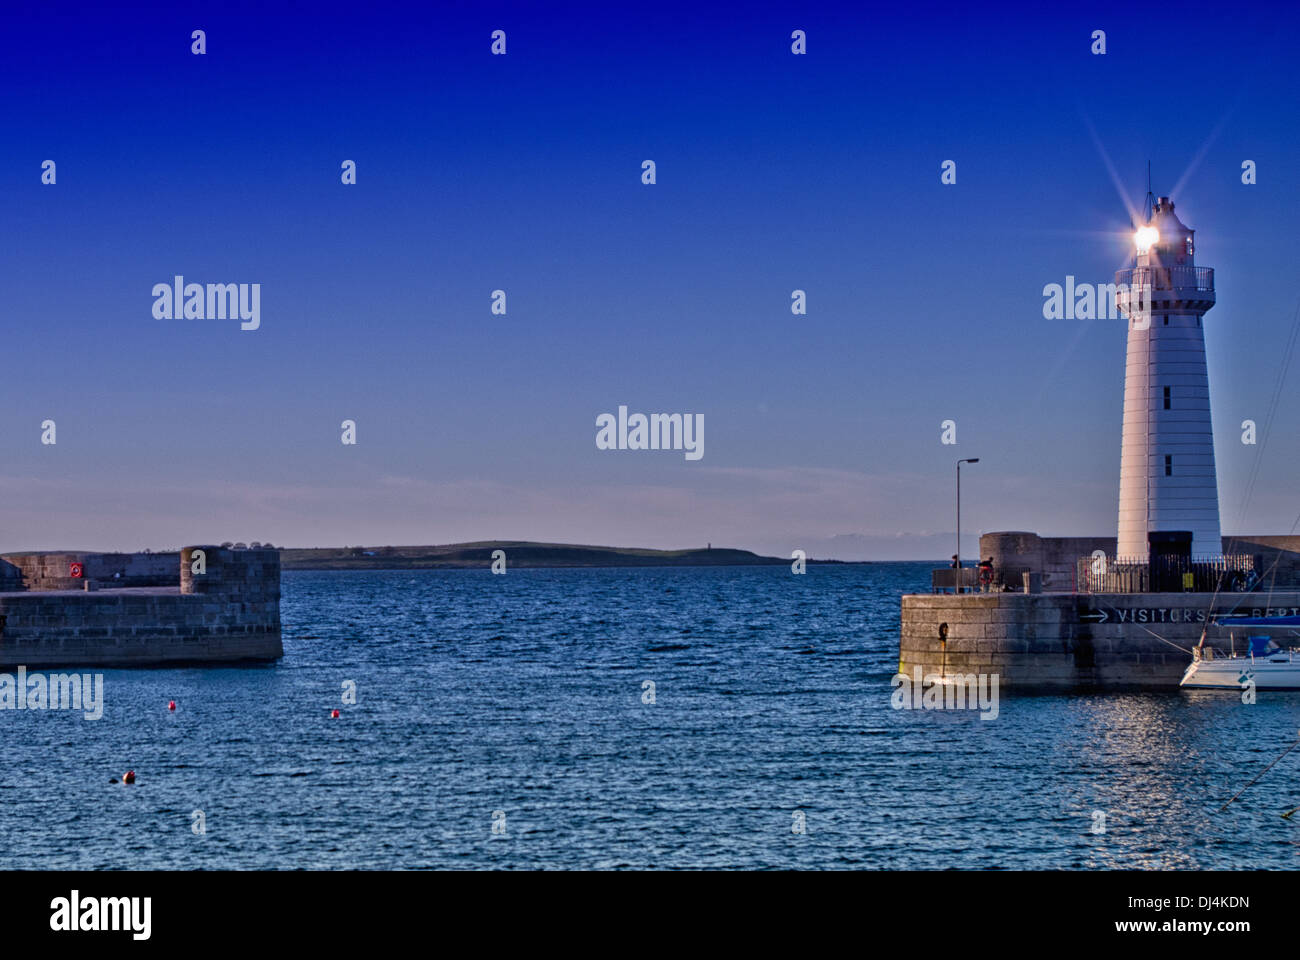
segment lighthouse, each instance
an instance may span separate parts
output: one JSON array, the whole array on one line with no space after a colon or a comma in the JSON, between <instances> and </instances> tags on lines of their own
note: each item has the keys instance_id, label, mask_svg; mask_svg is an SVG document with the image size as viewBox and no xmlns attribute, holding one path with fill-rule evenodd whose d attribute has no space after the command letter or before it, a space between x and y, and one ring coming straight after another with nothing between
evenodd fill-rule
<instances>
[{"instance_id":1,"label":"lighthouse","mask_svg":"<svg viewBox=\"0 0 1300 960\"><path fill-rule=\"evenodd\" d=\"M1177 217L1173 201L1162 196L1151 205L1149 218L1135 231L1135 266L1116 273L1117 303L1128 322L1121 456L1117 559L1147 562L1155 553L1195 558L1220 556L1222 547L1203 320L1215 303L1213 268L1195 266L1194 232Z\"/></svg>"}]
</instances>

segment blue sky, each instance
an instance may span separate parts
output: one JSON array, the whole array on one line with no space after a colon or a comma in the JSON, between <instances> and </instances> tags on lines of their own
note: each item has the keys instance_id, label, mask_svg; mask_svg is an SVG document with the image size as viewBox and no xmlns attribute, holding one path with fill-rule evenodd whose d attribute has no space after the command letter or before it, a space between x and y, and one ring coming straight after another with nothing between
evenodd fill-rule
<instances>
[{"instance_id":1,"label":"blue sky","mask_svg":"<svg viewBox=\"0 0 1300 960\"><path fill-rule=\"evenodd\" d=\"M1241 420L1265 418L1300 293L1295 278L1299 84L1293 68L1298 14L1256 5L1217 12L1186 6L1007 7L997 16L962 5L913 4L882 14L854 5L759 4L741 13L683 5L377 4L280 13L261 3L104 12L57 4L6 13L0 34L3 333L4 378L0 420L0 549L161 547L233 539L301 546L510 538L676 547L712 542L775 553L928 559L950 553L953 460L982 457L964 476L963 528L1105 535L1115 530L1124 344L1123 322L1043 320L1044 284L1106 281L1127 257L1128 213L1096 142L1105 150L1131 202L1141 204L1147 167L1198 236L1197 262L1217 269L1219 303L1206 319L1224 531L1284 534L1299 514L1296 376L1290 376L1264 450L1239 443ZM706 455L596 450L594 418L623 404L635 411L705 414ZM193 282L260 282L262 329L216 320L155 320L150 289L180 273ZM808 316L791 316L791 290L807 290ZM507 56L489 55L491 30L507 31ZM958 421L958 445L939 444L942 420ZM343 418L358 422L357 446L338 442ZM507 316L490 315L490 292L507 291ZM808 55L790 54L794 28L807 30ZM940 185L940 163L957 161L957 185ZM1090 54L1092 30L1107 31L1107 55ZM206 30L207 54L191 55L191 30ZM44 419L57 421L57 445L39 443ZM340 184L340 163L357 162L357 185ZM1246 480L1257 455L1261 480L1245 504ZM40 184L45 159L57 161L57 185ZM644 159L657 162L657 184L640 183ZM1258 184L1240 183L1245 159L1257 162Z\"/></svg>"}]
</instances>

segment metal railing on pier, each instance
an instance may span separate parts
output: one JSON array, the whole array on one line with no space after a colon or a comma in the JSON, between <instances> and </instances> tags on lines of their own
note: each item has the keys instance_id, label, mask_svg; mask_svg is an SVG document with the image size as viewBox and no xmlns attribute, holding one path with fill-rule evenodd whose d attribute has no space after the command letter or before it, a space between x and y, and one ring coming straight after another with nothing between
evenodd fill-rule
<instances>
[{"instance_id":1,"label":"metal railing on pier","mask_svg":"<svg viewBox=\"0 0 1300 960\"><path fill-rule=\"evenodd\" d=\"M1159 557L1155 559L1084 557L1077 560L1077 590L1081 593L1211 592L1236 592L1254 589L1258 582L1253 557L1242 555L1222 555L1206 557Z\"/></svg>"},{"instance_id":2,"label":"metal railing on pier","mask_svg":"<svg viewBox=\"0 0 1300 960\"><path fill-rule=\"evenodd\" d=\"M955 568L937 569L932 570L932 592L978 592L981 587L980 568L976 566L963 566L960 570Z\"/></svg>"}]
</instances>

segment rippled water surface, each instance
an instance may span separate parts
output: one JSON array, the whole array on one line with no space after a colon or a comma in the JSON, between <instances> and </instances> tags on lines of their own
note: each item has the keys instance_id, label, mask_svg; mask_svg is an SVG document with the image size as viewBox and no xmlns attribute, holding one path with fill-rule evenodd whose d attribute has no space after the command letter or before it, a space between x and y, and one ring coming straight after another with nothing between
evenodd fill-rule
<instances>
[{"instance_id":1,"label":"rippled water surface","mask_svg":"<svg viewBox=\"0 0 1300 960\"><path fill-rule=\"evenodd\" d=\"M803 577L785 567L676 569L285 573L283 606L285 659L273 666L105 671L107 709L98 722L67 712L0 711L0 868L605 868L609 867L872 868L1294 868L1300 861L1300 825L1279 815L1300 802L1300 750L1286 757L1222 816L1215 810L1296 738L1300 695L1262 693L1254 706L1215 692L1063 697L1002 697L998 719L983 722L975 712L893 710L889 680L897 664L899 594L927 589L930 563L810 567ZM133 788L108 782L130 767L139 777ZM345 681L356 681L357 704L341 702ZM1093 834L1094 811L1105 812L1106 833ZM806 834L792 833L795 810L806 817ZM654 682L655 703L642 703L645 681ZM504 815L504 836L491 833L497 811ZM207 833L191 829L201 809Z\"/></svg>"}]
</instances>

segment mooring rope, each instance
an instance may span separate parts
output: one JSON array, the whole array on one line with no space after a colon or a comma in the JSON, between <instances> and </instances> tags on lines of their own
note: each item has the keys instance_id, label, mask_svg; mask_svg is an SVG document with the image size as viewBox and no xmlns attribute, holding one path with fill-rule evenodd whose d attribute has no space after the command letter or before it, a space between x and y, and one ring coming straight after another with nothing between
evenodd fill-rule
<instances>
[{"instance_id":1,"label":"mooring rope","mask_svg":"<svg viewBox=\"0 0 1300 960\"><path fill-rule=\"evenodd\" d=\"M1217 812L1221 813L1225 811L1229 805L1233 802L1255 783L1260 779L1276 764L1298 746L1300 746L1300 736L1296 741L1271 762L1253 779L1227 801L1224 804Z\"/></svg>"},{"instance_id":2,"label":"mooring rope","mask_svg":"<svg viewBox=\"0 0 1300 960\"><path fill-rule=\"evenodd\" d=\"M1219 578L1206 611L1205 629L1202 634L1202 642L1205 637L1212 620L1214 605L1221 590L1223 578ZM1185 648L1141 624L1135 624L1152 636L1184 652L1194 656L1196 652L1191 648ZM1260 579L1261 584L1270 573L1274 573L1282 558L1282 552L1279 548L1277 555L1272 564ZM1231 608L1224 616L1230 616L1248 600L1250 593L1245 593ZM1292 536L1300 526L1300 515L1298 515L1287 536ZM1270 606L1273 589L1271 585L1267 597L1266 606ZM1117 614L1118 608L1111 607Z\"/></svg>"}]
</instances>

